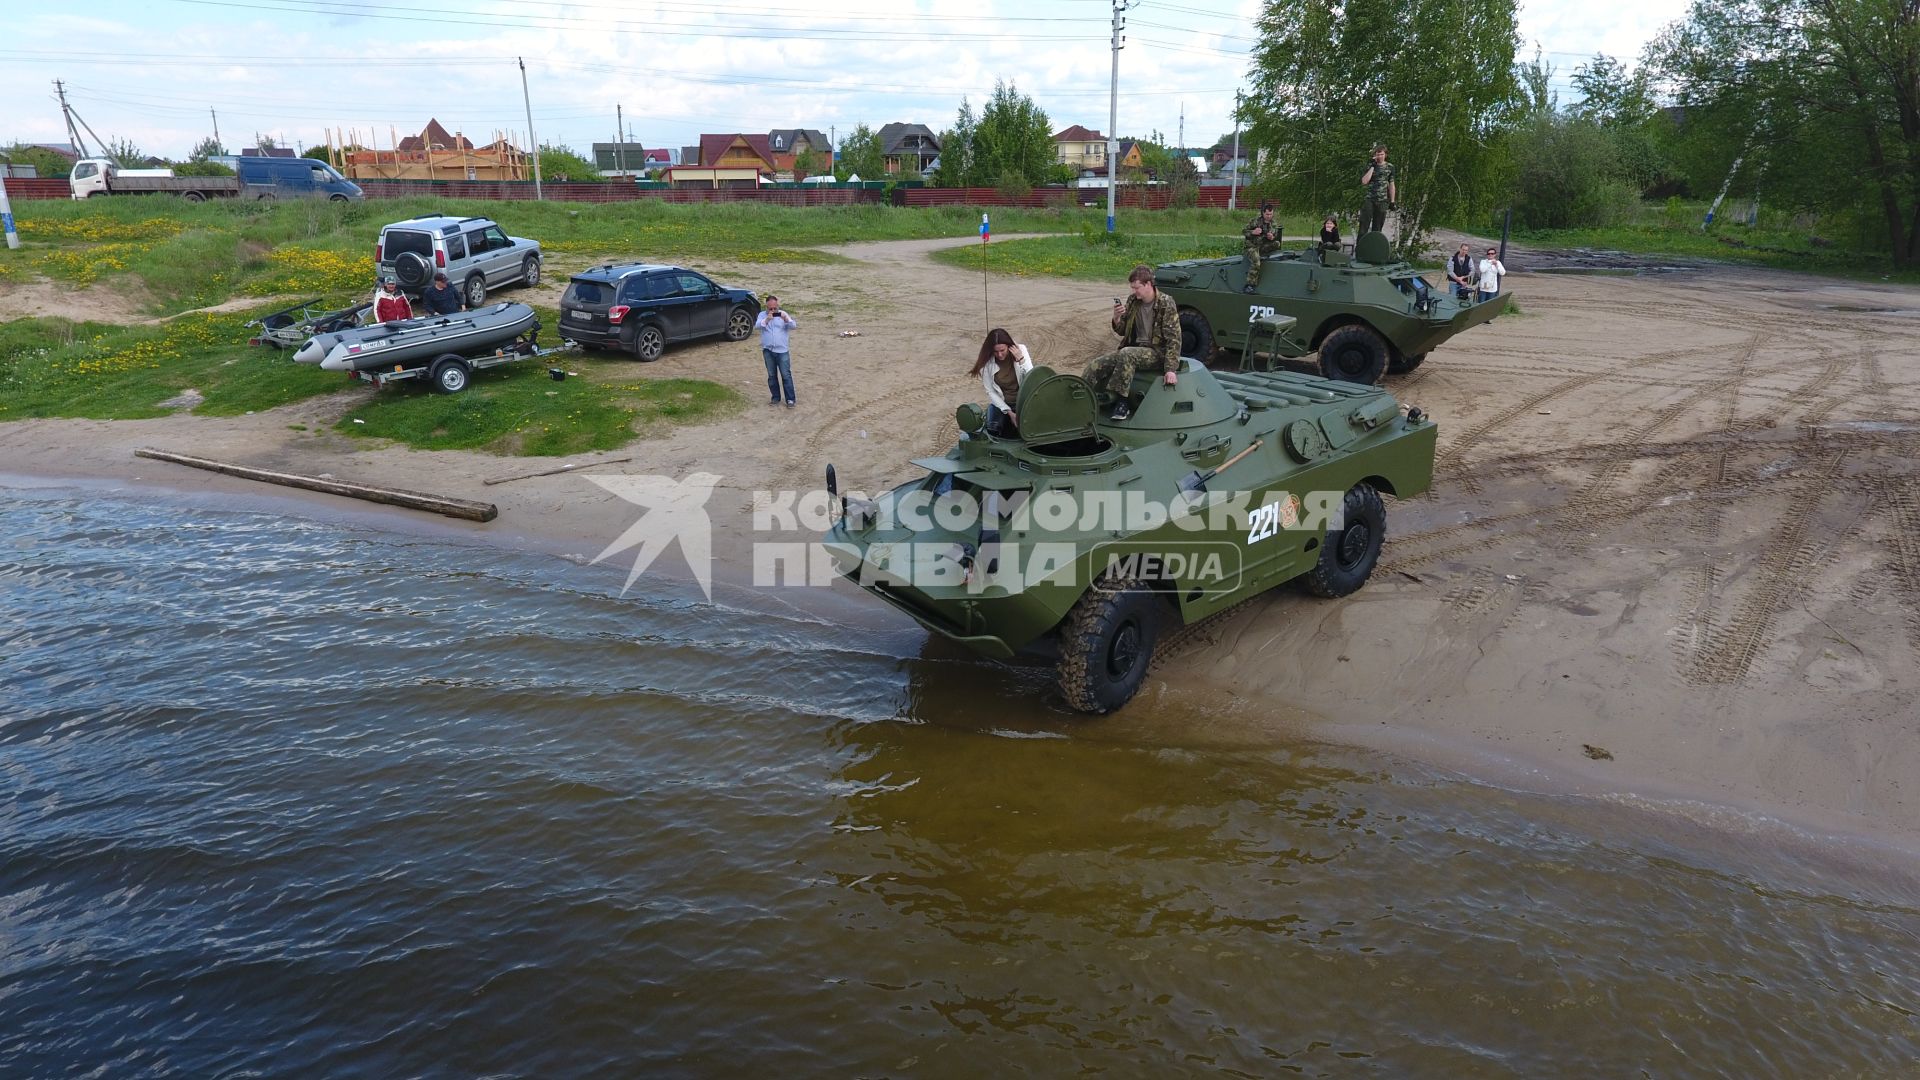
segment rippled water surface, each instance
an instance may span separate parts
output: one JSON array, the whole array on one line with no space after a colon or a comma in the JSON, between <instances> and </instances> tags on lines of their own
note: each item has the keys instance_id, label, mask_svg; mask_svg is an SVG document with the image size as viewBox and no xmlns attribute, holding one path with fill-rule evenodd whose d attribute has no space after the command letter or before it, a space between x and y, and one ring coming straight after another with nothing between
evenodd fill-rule
<instances>
[{"instance_id":1,"label":"rippled water surface","mask_svg":"<svg viewBox=\"0 0 1920 1080\"><path fill-rule=\"evenodd\" d=\"M1043 676L977 663L907 630L844 628L761 597L618 596L620 571L288 518L49 493L0 492L0 1075L1038 1075L1880 1075L1908 1070L1920 1054L1920 915L1901 869L1863 869L1754 828L1714 832L1591 801L1510 794L1377 756L1261 735L1258 720L1145 714L1085 722L1051 710Z\"/></svg>"}]
</instances>

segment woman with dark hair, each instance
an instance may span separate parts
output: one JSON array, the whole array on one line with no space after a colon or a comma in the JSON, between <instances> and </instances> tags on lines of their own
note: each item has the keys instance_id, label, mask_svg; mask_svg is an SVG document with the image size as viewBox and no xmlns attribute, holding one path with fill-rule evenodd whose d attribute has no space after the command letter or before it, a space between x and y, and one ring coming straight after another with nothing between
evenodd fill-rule
<instances>
[{"instance_id":1,"label":"woman with dark hair","mask_svg":"<svg viewBox=\"0 0 1920 1080\"><path fill-rule=\"evenodd\" d=\"M1341 246L1341 240L1336 219L1330 216L1324 219L1319 241L1322 249L1338 250Z\"/></svg>"},{"instance_id":2,"label":"woman with dark hair","mask_svg":"<svg viewBox=\"0 0 1920 1080\"><path fill-rule=\"evenodd\" d=\"M1008 331L1002 328L995 328L985 337L976 362L970 373L981 377L988 399L988 434L1001 437L1017 436L1017 417L1012 403L1017 402L1019 389L1034 365L1026 346L1015 342Z\"/></svg>"}]
</instances>

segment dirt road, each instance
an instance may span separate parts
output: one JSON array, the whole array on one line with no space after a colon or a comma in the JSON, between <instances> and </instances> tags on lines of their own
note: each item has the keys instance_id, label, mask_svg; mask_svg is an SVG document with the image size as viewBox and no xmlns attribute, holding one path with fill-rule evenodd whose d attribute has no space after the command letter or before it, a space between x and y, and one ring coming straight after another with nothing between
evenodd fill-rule
<instances>
[{"instance_id":1,"label":"dirt road","mask_svg":"<svg viewBox=\"0 0 1920 1080\"><path fill-rule=\"evenodd\" d=\"M1390 548L1372 584L1339 603L1276 592L1180 635L1164 652L1135 710L1257 719L1298 704L1318 715L1308 735L1374 743L1544 787L1750 807L1799 821L1900 836L1920 823L1910 782L1920 761L1920 291L1777 273L1719 269L1633 278L1513 274L1521 310L1438 349L1421 370L1386 385L1439 420L1441 463L1432 495L1389 507ZM744 524L750 491L814 485L830 459L848 486L876 490L915 473L905 459L951 445L954 407L980 392L965 371L985 329L981 277L924 258L942 240L839 248L857 262L816 267L711 267L719 277L780 293L801 321L793 340L801 408L770 410L754 343L677 348L646 372L707 378L734 386L756 403L741 417L597 457L633 455L633 471L723 474L719 520ZM375 449L330 433L290 433L289 423L325 424L364 390L256 416L123 422L30 422L0 426L0 471L155 479L160 469L127 456L135 445L190 447L206 455L497 500L502 518L477 533L591 556L631 521L631 508L578 476L482 488L478 480L522 470L491 455ZM1072 370L1109 341L1104 315L1118 285L996 278L988 293L994 317L1045 362ZM167 474L168 486L238 491L242 481ZM856 618L893 618L855 601Z\"/></svg>"}]
</instances>

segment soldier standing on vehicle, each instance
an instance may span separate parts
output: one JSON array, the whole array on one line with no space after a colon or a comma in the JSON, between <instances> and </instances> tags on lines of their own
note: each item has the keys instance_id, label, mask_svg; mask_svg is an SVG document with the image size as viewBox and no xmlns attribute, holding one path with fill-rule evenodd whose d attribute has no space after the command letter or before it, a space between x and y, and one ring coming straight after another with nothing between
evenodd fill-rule
<instances>
[{"instance_id":1,"label":"soldier standing on vehicle","mask_svg":"<svg viewBox=\"0 0 1920 1080\"><path fill-rule=\"evenodd\" d=\"M1129 398L1133 377L1137 369L1165 373L1166 385L1175 385L1180 361L1180 331L1178 309L1174 299L1158 292L1154 284L1152 267L1140 263L1129 275L1130 300L1114 302L1112 328L1122 339L1122 348L1091 360L1082 375L1096 390L1104 388L1116 398L1108 419L1116 422L1126 420L1131 414Z\"/></svg>"},{"instance_id":2,"label":"soldier standing on vehicle","mask_svg":"<svg viewBox=\"0 0 1920 1080\"><path fill-rule=\"evenodd\" d=\"M1271 202L1262 203L1259 215L1243 230L1246 275L1242 292L1251 293L1256 291L1263 259L1271 256L1280 250L1281 228L1274 218L1274 209Z\"/></svg>"},{"instance_id":3,"label":"soldier standing on vehicle","mask_svg":"<svg viewBox=\"0 0 1920 1080\"><path fill-rule=\"evenodd\" d=\"M1366 193L1357 233L1382 231L1388 211L1397 209L1397 188L1395 167L1387 161L1387 146L1380 144L1373 149L1371 161L1360 180L1361 185Z\"/></svg>"}]
</instances>

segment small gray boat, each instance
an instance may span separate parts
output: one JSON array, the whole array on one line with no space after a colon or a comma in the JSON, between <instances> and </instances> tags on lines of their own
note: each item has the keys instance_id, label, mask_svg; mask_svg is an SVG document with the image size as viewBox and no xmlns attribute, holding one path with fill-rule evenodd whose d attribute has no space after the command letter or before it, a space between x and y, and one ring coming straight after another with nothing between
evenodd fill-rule
<instances>
[{"instance_id":1,"label":"small gray boat","mask_svg":"<svg viewBox=\"0 0 1920 1080\"><path fill-rule=\"evenodd\" d=\"M315 335L294 353L295 362L316 363L326 371L368 371L420 367L448 354L469 357L505 346L539 325L532 307L518 303L501 303L451 315L402 320Z\"/></svg>"}]
</instances>

